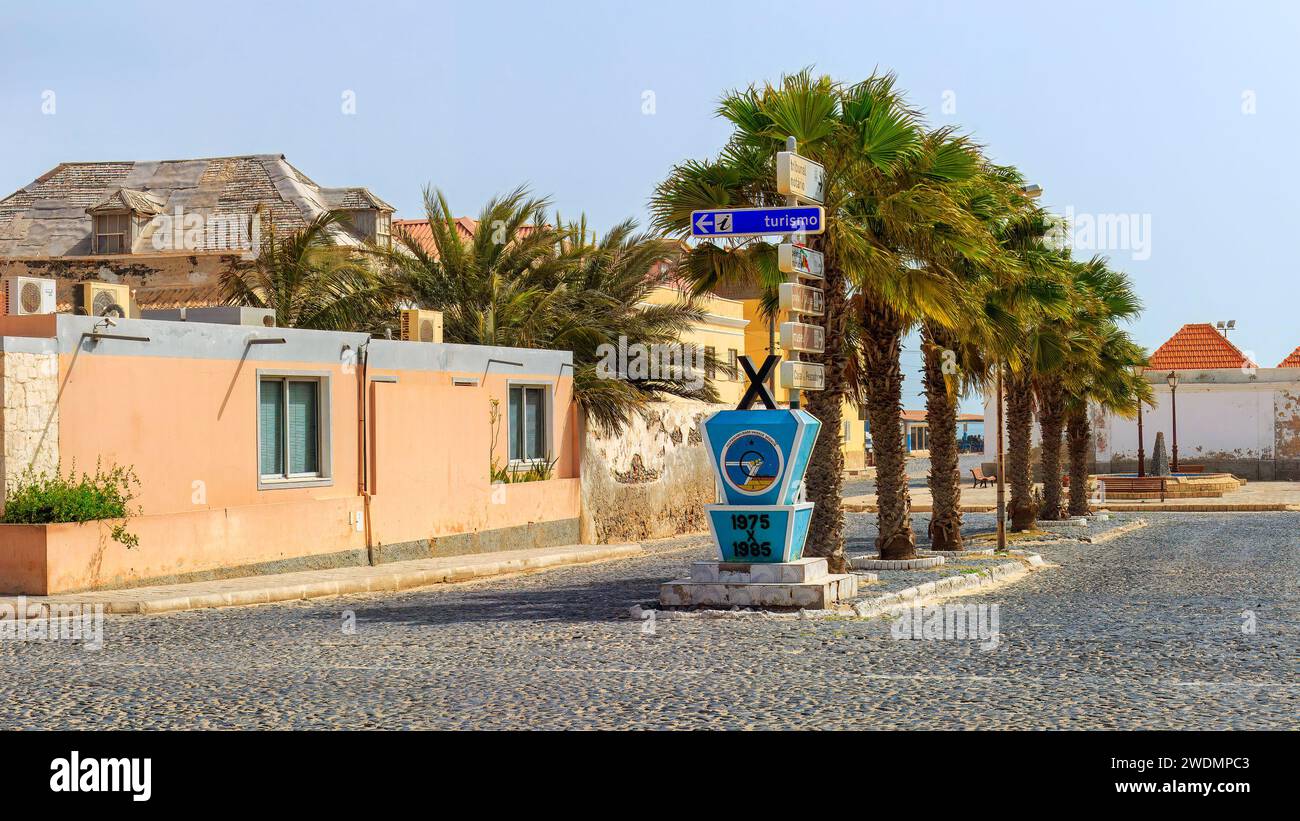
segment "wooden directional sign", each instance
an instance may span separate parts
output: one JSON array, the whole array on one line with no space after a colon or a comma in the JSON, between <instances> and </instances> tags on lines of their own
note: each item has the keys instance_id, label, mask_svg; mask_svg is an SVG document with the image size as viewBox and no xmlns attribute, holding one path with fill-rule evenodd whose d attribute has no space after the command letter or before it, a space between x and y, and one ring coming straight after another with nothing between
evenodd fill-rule
<instances>
[{"instance_id":1,"label":"wooden directional sign","mask_svg":"<svg viewBox=\"0 0 1300 821\"><path fill-rule=\"evenodd\" d=\"M759 236L796 233L809 234L821 234L824 230L824 209L819 206L783 206L785 207L701 210L692 212L692 236L706 238Z\"/></svg>"},{"instance_id":2,"label":"wooden directional sign","mask_svg":"<svg viewBox=\"0 0 1300 821\"><path fill-rule=\"evenodd\" d=\"M789 390L819 391L824 389L824 373L823 366L818 363L787 361L781 363L781 385Z\"/></svg>"},{"instance_id":3,"label":"wooden directional sign","mask_svg":"<svg viewBox=\"0 0 1300 821\"><path fill-rule=\"evenodd\" d=\"M777 185L778 193L799 198L805 201L820 203L824 202L824 167L794 152L777 152Z\"/></svg>"},{"instance_id":4,"label":"wooden directional sign","mask_svg":"<svg viewBox=\"0 0 1300 821\"><path fill-rule=\"evenodd\" d=\"M813 316L820 316L824 314L824 293L822 289L791 283L781 283L779 287L779 305L781 309L789 312Z\"/></svg>"},{"instance_id":5,"label":"wooden directional sign","mask_svg":"<svg viewBox=\"0 0 1300 821\"><path fill-rule=\"evenodd\" d=\"M824 349L825 333L823 326L796 322L785 322L780 325L780 343L783 348L789 351L811 353L822 353Z\"/></svg>"},{"instance_id":6,"label":"wooden directional sign","mask_svg":"<svg viewBox=\"0 0 1300 821\"><path fill-rule=\"evenodd\" d=\"M787 273L794 273L813 278L824 278L824 257L822 253L802 246L790 243L778 244L778 266L780 271Z\"/></svg>"}]
</instances>

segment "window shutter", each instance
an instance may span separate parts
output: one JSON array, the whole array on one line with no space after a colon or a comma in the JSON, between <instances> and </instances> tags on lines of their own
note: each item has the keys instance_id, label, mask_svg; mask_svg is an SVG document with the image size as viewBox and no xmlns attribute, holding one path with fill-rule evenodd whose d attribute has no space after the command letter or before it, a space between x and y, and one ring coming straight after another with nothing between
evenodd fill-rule
<instances>
[{"instance_id":1,"label":"window shutter","mask_svg":"<svg viewBox=\"0 0 1300 821\"><path fill-rule=\"evenodd\" d=\"M522 433L524 411L523 398L523 389L518 387L511 387L509 391L508 426L508 459L513 460L524 458L522 444Z\"/></svg>"},{"instance_id":2,"label":"window shutter","mask_svg":"<svg viewBox=\"0 0 1300 821\"><path fill-rule=\"evenodd\" d=\"M313 381L290 381L289 385L288 412L289 474L319 473L318 383Z\"/></svg>"},{"instance_id":3,"label":"window shutter","mask_svg":"<svg viewBox=\"0 0 1300 821\"><path fill-rule=\"evenodd\" d=\"M545 412L543 398L543 390L539 388L528 388L525 394L527 404L526 453L525 458L534 459L545 457Z\"/></svg>"},{"instance_id":4,"label":"window shutter","mask_svg":"<svg viewBox=\"0 0 1300 821\"><path fill-rule=\"evenodd\" d=\"M259 471L263 476L284 474L283 436L284 407L283 396L284 383L280 380L264 380L260 382L259 403Z\"/></svg>"}]
</instances>

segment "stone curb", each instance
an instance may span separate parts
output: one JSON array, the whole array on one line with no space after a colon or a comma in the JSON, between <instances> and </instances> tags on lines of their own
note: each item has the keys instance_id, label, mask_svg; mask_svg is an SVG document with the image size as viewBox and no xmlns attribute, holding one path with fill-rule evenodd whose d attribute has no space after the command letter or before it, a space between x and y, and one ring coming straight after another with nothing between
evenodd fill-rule
<instances>
[{"instance_id":1,"label":"stone curb","mask_svg":"<svg viewBox=\"0 0 1300 821\"><path fill-rule=\"evenodd\" d=\"M950 576L860 602L853 606L854 613L861 618L882 615L919 604L925 599L939 595L950 595L959 591L967 590L1017 578L1029 572L1021 562L1004 562L976 573ZM1036 566L1044 564L1039 555L1021 551L1027 562Z\"/></svg>"},{"instance_id":2,"label":"stone curb","mask_svg":"<svg viewBox=\"0 0 1300 821\"><path fill-rule=\"evenodd\" d=\"M855 556L850 561L850 566L855 570L902 570L923 569L941 566L946 562L944 556L938 555L929 555L910 559L896 560L885 560L868 556Z\"/></svg>"},{"instance_id":3,"label":"stone curb","mask_svg":"<svg viewBox=\"0 0 1300 821\"><path fill-rule=\"evenodd\" d=\"M48 613L50 607L63 605L102 606L107 614L157 614L211 608L254 605L360 593L395 592L440 584L569 565L584 564L645 555L639 544L620 544L502 560L436 568L399 569L400 563L355 569L375 571L354 577L286 584L266 575L266 586L238 590L147 598L130 596L127 589L120 598L96 594L95 598L78 601L75 594L51 597L52 601L42 602L39 597L28 597L29 604L40 607L43 615Z\"/></svg>"}]
</instances>

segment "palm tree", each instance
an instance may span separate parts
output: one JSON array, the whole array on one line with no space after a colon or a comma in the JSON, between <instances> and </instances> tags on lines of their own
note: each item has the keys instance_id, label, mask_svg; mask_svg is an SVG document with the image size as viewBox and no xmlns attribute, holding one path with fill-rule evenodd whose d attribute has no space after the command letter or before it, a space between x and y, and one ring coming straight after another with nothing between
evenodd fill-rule
<instances>
[{"instance_id":1,"label":"palm tree","mask_svg":"<svg viewBox=\"0 0 1300 821\"><path fill-rule=\"evenodd\" d=\"M391 316L395 290L356 249L337 245L336 241L347 218L344 212L326 212L302 228L283 235L278 234L274 223L269 224L257 258L248 266L224 273L221 280L223 295L228 304L274 309L278 326L330 330L372 330Z\"/></svg>"},{"instance_id":2,"label":"palm tree","mask_svg":"<svg viewBox=\"0 0 1300 821\"><path fill-rule=\"evenodd\" d=\"M1150 402L1153 398L1151 386L1142 375L1134 373L1134 367L1147 364L1147 353L1130 338L1127 333L1111 323L1100 332L1099 361L1091 371L1071 383L1066 399L1067 448L1070 460L1070 486L1068 511L1073 517L1089 513L1088 494L1088 455L1091 449L1091 424L1089 418L1090 403L1100 410L1126 416L1134 416L1140 402Z\"/></svg>"},{"instance_id":3,"label":"palm tree","mask_svg":"<svg viewBox=\"0 0 1300 821\"><path fill-rule=\"evenodd\" d=\"M1015 346L1020 327L1003 308L1003 295L1009 293L1013 283L1022 300L1027 285L1032 285L1016 256L1004 248L1008 230L1029 202L1023 193L1024 181L1014 169L986 164L981 173L960 188L961 204L998 242L998 252L979 262L959 256L951 267L955 278L960 320L958 327L947 327L930 318L921 322L921 343L927 419L930 431L930 471L927 481L933 498L929 532L932 550L963 550L959 457L956 440L958 397L967 391L986 388L995 361L1002 361Z\"/></svg>"},{"instance_id":4,"label":"palm tree","mask_svg":"<svg viewBox=\"0 0 1300 821\"><path fill-rule=\"evenodd\" d=\"M456 343L565 350L574 352L574 395L587 417L604 433L621 430L632 413L665 394L716 402L717 392L711 381L696 382L689 374L613 374L601 369L608 347L678 345L681 335L704 318L699 301L687 297L668 305L649 305L645 299L657 286L671 284L677 251L657 237L636 231L634 222L623 222L595 240L584 218L566 224L544 218L549 203L521 188L487 203L479 215L477 232L464 238L445 195L432 188L425 190L425 206L434 248L425 248L408 233L398 231L398 248L382 254L407 301L444 312L444 340ZM731 373L729 367L710 360L699 370ZM702 359L703 352L692 348L690 353Z\"/></svg>"}]
</instances>

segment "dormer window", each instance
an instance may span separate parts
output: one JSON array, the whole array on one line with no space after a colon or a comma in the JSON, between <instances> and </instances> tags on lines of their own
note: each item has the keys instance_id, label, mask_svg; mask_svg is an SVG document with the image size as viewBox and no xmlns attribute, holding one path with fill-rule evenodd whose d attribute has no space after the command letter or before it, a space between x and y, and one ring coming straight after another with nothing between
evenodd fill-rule
<instances>
[{"instance_id":1,"label":"dormer window","mask_svg":"<svg viewBox=\"0 0 1300 821\"><path fill-rule=\"evenodd\" d=\"M119 254L130 253L130 214L126 212L116 213L98 214L94 215L93 253L100 254Z\"/></svg>"},{"instance_id":2,"label":"dormer window","mask_svg":"<svg viewBox=\"0 0 1300 821\"><path fill-rule=\"evenodd\" d=\"M354 236L361 240L375 243L386 248L391 247L391 212L375 209L348 209L347 214L350 231Z\"/></svg>"},{"instance_id":3,"label":"dormer window","mask_svg":"<svg viewBox=\"0 0 1300 821\"><path fill-rule=\"evenodd\" d=\"M92 217L91 250L92 254L128 254L132 252L134 240L144 232L145 227L154 216L162 212L165 202L148 192L129 189L117 189L97 204L85 210Z\"/></svg>"}]
</instances>

